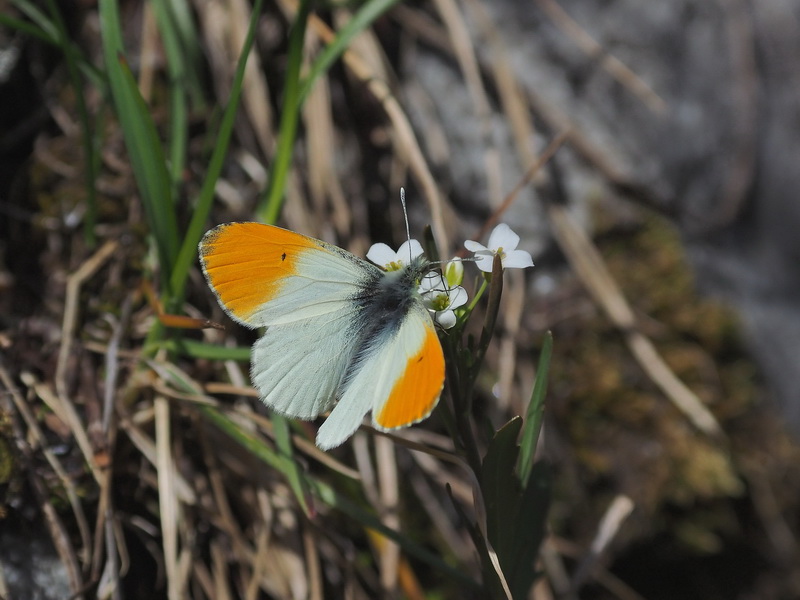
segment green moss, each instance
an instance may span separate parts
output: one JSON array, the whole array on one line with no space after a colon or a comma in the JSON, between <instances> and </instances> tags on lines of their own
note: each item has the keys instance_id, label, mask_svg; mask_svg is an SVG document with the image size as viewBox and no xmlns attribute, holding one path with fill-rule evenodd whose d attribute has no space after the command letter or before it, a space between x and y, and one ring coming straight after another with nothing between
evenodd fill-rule
<instances>
[{"instance_id":1,"label":"green moss","mask_svg":"<svg viewBox=\"0 0 800 600\"><path fill-rule=\"evenodd\" d=\"M0 437L0 485L4 485L8 484L14 471L14 461L10 446L3 437Z\"/></svg>"},{"instance_id":2,"label":"green moss","mask_svg":"<svg viewBox=\"0 0 800 600\"><path fill-rule=\"evenodd\" d=\"M556 342L551 374L552 412L568 440L585 494L612 481L612 487L631 496L650 523L673 529L678 538L702 553L717 548L716 522L693 519L685 522L660 513L666 506L689 507L696 503L724 502L743 493L743 486L728 450L701 436L653 383L633 357L623 337L600 309L562 323L553 331ZM720 418L735 418L751 408L758 392L755 370L740 348L735 317L729 309L696 293L692 274L676 232L665 220L647 216L635 228L610 225L598 233L598 245L612 275L636 313L641 330L652 340L671 369Z\"/></svg>"}]
</instances>

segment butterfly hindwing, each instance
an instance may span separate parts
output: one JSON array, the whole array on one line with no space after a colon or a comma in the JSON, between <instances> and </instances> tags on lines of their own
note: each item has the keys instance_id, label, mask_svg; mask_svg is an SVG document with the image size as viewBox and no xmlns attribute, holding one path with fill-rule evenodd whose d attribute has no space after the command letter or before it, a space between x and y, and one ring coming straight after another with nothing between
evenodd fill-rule
<instances>
[{"instance_id":1,"label":"butterfly hindwing","mask_svg":"<svg viewBox=\"0 0 800 600\"><path fill-rule=\"evenodd\" d=\"M254 344L252 352L251 380L266 404L278 412L287 416L308 420L316 417L330 408L335 400L345 372L356 350L351 337L346 333L352 316L347 310L334 312L282 325L269 326L263 336Z\"/></svg>"},{"instance_id":2,"label":"butterfly hindwing","mask_svg":"<svg viewBox=\"0 0 800 600\"><path fill-rule=\"evenodd\" d=\"M340 400L318 432L317 445L323 449L334 448L354 433L367 411L372 410L374 426L386 430L407 426L420 421L428 416L439 400L444 380L444 356L432 321L422 303L414 303L398 328L388 339L379 340L361 360L357 368L343 385Z\"/></svg>"}]
</instances>

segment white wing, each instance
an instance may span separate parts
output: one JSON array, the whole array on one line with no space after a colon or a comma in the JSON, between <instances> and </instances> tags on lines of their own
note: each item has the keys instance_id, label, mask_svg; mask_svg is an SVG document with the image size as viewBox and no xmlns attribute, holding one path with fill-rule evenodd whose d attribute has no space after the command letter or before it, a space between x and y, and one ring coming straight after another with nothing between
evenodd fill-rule
<instances>
[{"instance_id":1,"label":"white wing","mask_svg":"<svg viewBox=\"0 0 800 600\"><path fill-rule=\"evenodd\" d=\"M221 225L208 232L200 243L199 250L204 273L224 310L234 319L251 328L293 322L339 311L350 304L349 299L370 279L379 278L381 273L376 267L339 248L285 229L256 223L230 223Z\"/></svg>"},{"instance_id":2,"label":"white wing","mask_svg":"<svg viewBox=\"0 0 800 600\"><path fill-rule=\"evenodd\" d=\"M383 301L403 298L404 290L395 288L378 268L334 246L281 228L253 223L233 223L219 226L206 234L198 247L204 272L221 305L232 318L249 327L267 326L266 333L253 345L251 378L266 404L278 412L291 417L311 419L330 408L339 395L339 402L318 432L317 445L325 450L339 445L357 429L366 413L373 409L373 422L382 430L406 426L427 417L439 399L444 379L444 360L432 320L421 302L414 302L399 325L376 329L373 339L364 339L364 298L357 300L361 292L383 286Z\"/></svg>"},{"instance_id":3,"label":"white wing","mask_svg":"<svg viewBox=\"0 0 800 600\"><path fill-rule=\"evenodd\" d=\"M393 429L410 425L427 417L438 402L444 379L444 358L433 323L426 309L420 304L414 304L400 326L390 339L376 339L351 369L348 380L342 383L339 402L318 431L316 445L324 450L338 446L354 433L369 410L373 410L373 424L380 429Z\"/></svg>"},{"instance_id":4,"label":"white wing","mask_svg":"<svg viewBox=\"0 0 800 600\"><path fill-rule=\"evenodd\" d=\"M251 358L251 378L266 404L278 412L292 417L311 419L328 409L335 400L338 387L356 350L356 342L351 329L360 309L351 299L372 279L379 278L381 273L376 267L334 246L281 228L255 223L232 223L218 226L205 235L200 245L200 256L206 278L217 295L221 305L231 317L249 327L267 326L267 330L253 347Z\"/></svg>"},{"instance_id":5,"label":"white wing","mask_svg":"<svg viewBox=\"0 0 800 600\"><path fill-rule=\"evenodd\" d=\"M309 420L328 410L335 400L337 391L356 349L348 332L353 316L347 309L333 312L284 324L270 326L252 348L251 380L260 393L264 402L278 412L291 417Z\"/></svg>"}]
</instances>

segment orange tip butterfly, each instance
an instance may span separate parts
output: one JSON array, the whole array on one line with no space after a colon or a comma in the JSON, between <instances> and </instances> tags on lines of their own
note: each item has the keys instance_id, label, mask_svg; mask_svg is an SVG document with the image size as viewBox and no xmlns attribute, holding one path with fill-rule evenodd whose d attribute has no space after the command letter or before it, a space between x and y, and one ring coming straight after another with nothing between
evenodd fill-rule
<instances>
[{"instance_id":1,"label":"orange tip butterfly","mask_svg":"<svg viewBox=\"0 0 800 600\"><path fill-rule=\"evenodd\" d=\"M316 445L325 451L340 445L358 429L365 414L371 410L373 425L382 431L405 427L427 418L438 402L444 383L445 369L444 356L433 321L419 294L419 282L430 264L420 255L395 270L384 270L334 245L274 226L255 223L227 223L206 232L198 247L204 275L223 309L234 320L249 328L266 327L264 335L253 345L251 357L251 379L266 406L288 417L311 420L332 409L317 433Z\"/></svg>"}]
</instances>

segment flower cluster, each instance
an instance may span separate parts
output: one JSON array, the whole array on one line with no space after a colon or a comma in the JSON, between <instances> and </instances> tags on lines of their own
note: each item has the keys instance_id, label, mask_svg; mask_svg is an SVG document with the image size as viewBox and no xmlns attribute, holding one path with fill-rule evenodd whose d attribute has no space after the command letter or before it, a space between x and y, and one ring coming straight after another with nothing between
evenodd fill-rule
<instances>
[{"instance_id":1,"label":"flower cluster","mask_svg":"<svg viewBox=\"0 0 800 600\"><path fill-rule=\"evenodd\" d=\"M468 296L466 291L460 284L463 279L463 262L458 258L453 258L442 270L443 274L431 271L422 277L418 291L426 307L431 313L436 323L446 330L452 327L457 323L456 310L467 304ZM503 269L510 268L524 268L533 266L532 257L527 251L517 249L520 239L507 224L499 224L490 234L488 247L471 240L465 241L465 247L474 253L473 260L481 271L491 273L495 254L500 257ZM389 271L396 271L423 254L423 248L417 240L411 239L401 245L396 253L388 245L381 243L374 244L367 254L367 259Z\"/></svg>"},{"instance_id":2,"label":"flower cluster","mask_svg":"<svg viewBox=\"0 0 800 600\"><path fill-rule=\"evenodd\" d=\"M435 322L445 329L449 329L455 325L457 320L454 310L464 305L468 299L468 295L465 289L459 285L450 285L444 276L435 272L430 272L423 277L419 290L426 308L433 314Z\"/></svg>"}]
</instances>

